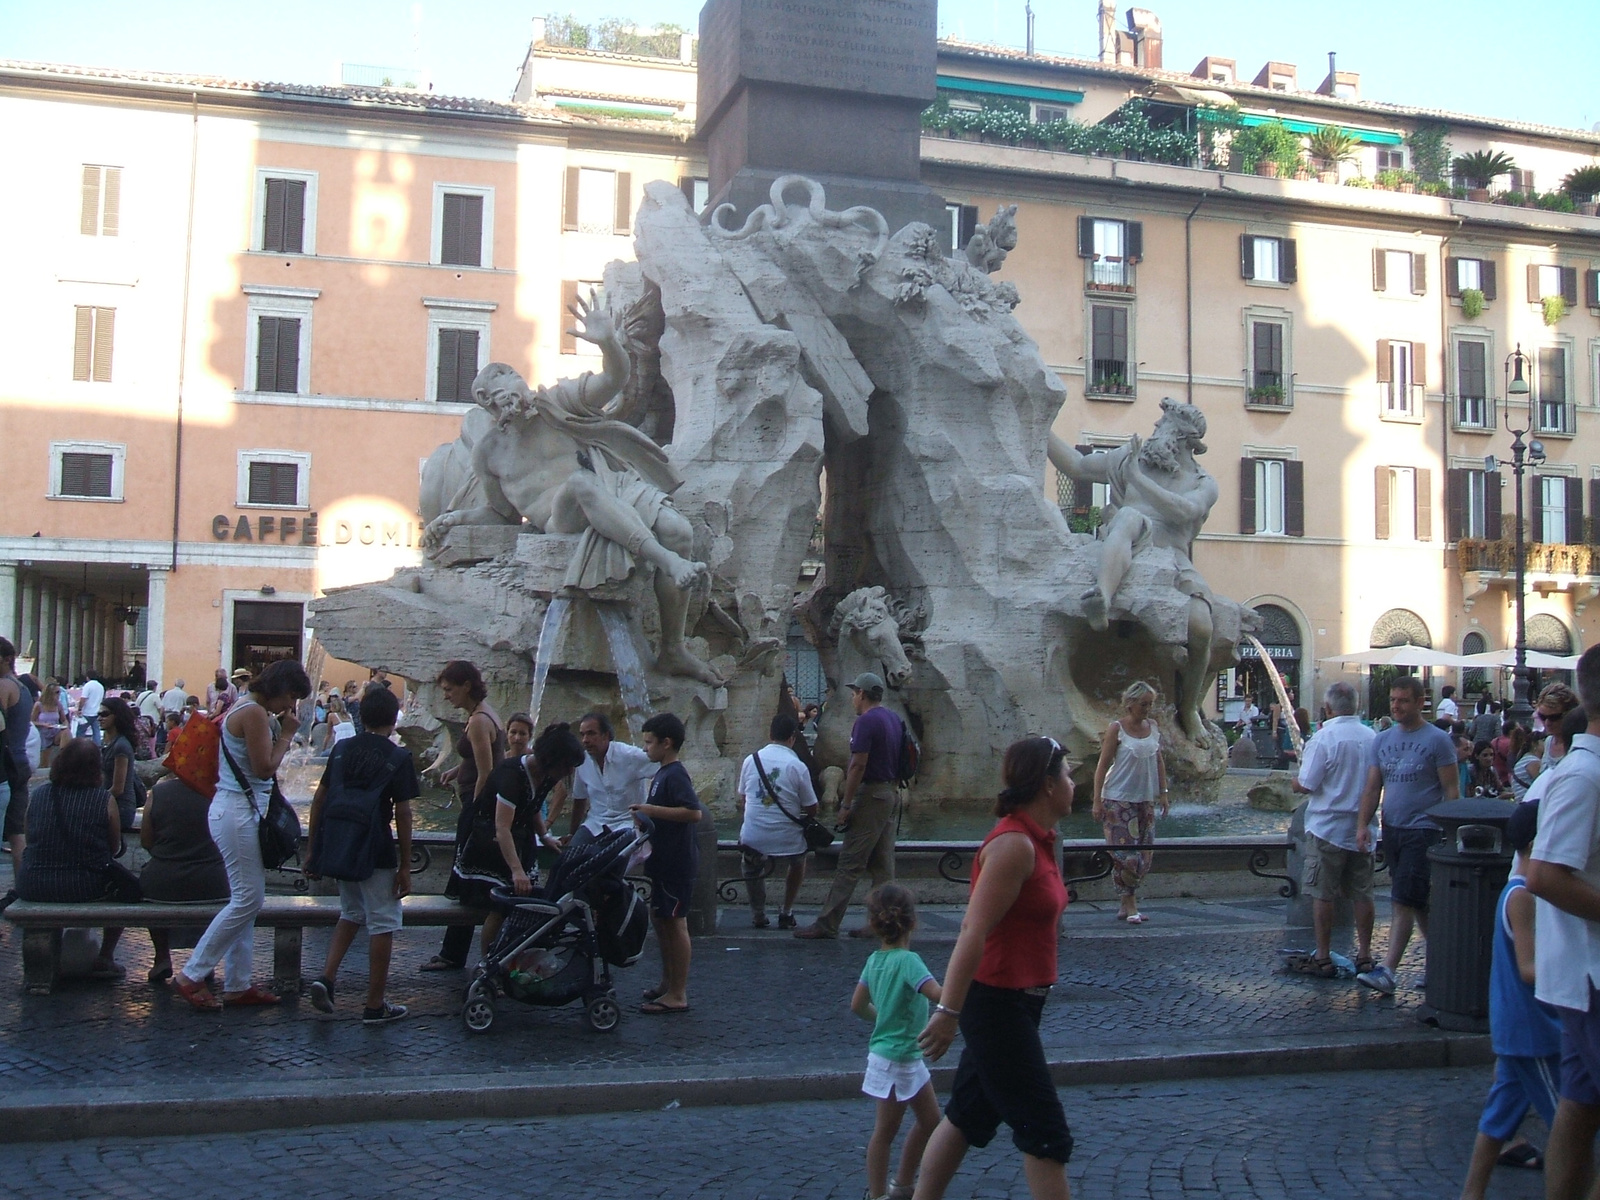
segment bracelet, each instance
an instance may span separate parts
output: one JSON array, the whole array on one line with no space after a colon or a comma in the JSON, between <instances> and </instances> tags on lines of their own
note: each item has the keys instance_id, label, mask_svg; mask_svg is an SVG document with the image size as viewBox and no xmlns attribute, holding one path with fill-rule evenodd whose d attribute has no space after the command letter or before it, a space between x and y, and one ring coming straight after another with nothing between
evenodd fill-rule
<instances>
[{"instance_id":1,"label":"bracelet","mask_svg":"<svg viewBox=\"0 0 1600 1200\"><path fill-rule=\"evenodd\" d=\"M933 1010L936 1013L943 1013L956 1018L960 1017L960 1010L953 1009L946 1006L941 1003L936 1003Z\"/></svg>"}]
</instances>

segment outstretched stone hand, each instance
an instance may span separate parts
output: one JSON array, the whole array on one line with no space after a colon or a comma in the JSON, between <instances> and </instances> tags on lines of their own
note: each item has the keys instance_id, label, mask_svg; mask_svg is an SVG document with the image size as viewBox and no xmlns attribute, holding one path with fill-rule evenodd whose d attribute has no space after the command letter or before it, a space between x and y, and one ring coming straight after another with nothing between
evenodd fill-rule
<instances>
[{"instance_id":1,"label":"outstretched stone hand","mask_svg":"<svg viewBox=\"0 0 1600 1200\"><path fill-rule=\"evenodd\" d=\"M465 514L459 510L442 514L429 523L424 530L419 545L424 549L432 549L441 545L450 530L462 523Z\"/></svg>"},{"instance_id":2,"label":"outstretched stone hand","mask_svg":"<svg viewBox=\"0 0 1600 1200\"><path fill-rule=\"evenodd\" d=\"M570 335L597 345L603 346L617 337L615 326L609 313L600 305L598 294L594 288L590 288L587 299L580 295L573 304L568 306L568 311L578 323L578 327L567 330Z\"/></svg>"}]
</instances>

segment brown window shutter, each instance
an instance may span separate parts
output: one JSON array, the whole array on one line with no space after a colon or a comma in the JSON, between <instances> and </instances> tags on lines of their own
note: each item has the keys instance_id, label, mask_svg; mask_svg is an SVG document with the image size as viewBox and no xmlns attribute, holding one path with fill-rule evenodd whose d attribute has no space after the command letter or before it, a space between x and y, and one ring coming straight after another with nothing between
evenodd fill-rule
<instances>
[{"instance_id":1,"label":"brown window shutter","mask_svg":"<svg viewBox=\"0 0 1600 1200\"><path fill-rule=\"evenodd\" d=\"M631 179L631 172L619 171L615 173L615 190L616 200L615 204L614 233L618 235L630 235L633 211Z\"/></svg>"},{"instance_id":2,"label":"brown window shutter","mask_svg":"<svg viewBox=\"0 0 1600 1200\"><path fill-rule=\"evenodd\" d=\"M1295 239L1285 238L1280 240L1280 282L1287 283L1295 283L1298 279L1297 252L1297 243Z\"/></svg>"},{"instance_id":3,"label":"brown window shutter","mask_svg":"<svg viewBox=\"0 0 1600 1200\"><path fill-rule=\"evenodd\" d=\"M1392 381L1392 360L1389 339L1380 339L1377 344L1376 359L1376 380L1380 383L1388 383Z\"/></svg>"},{"instance_id":4,"label":"brown window shutter","mask_svg":"<svg viewBox=\"0 0 1600 1200\"><path fill-rule=\"evenodd\" d=\"M469 266L493 266L483 260L483 231L485 199L482 195L464 195L459 197L462 209L461 226L461 256L459 264Z\"/></svg>"},{"instance_id":5,"label":"brown window shutter","mask_svg":"<svg viewBox=\"0 0 1600 1200\"><path fill-rule=\"evenodd\" d=\"M81 496L89 494L89 463L90 455L74 452L64 452L61 457L60 478L58 494L65 496Z\"/></svg>"},{"instance_id":6,"label":"brown window shutter","mask_svg":"<svg viewBox=\"0 0 1600 1200\"><path fill-rule=\"evenodd\" d=\"M1431 541L1433 536L1432 529L1432 515L1431 470L1426 468L1416 468L1414 472L1415 494L1415 510L1414 515L1416 539L1420 541Z\"/></svg>"},{"instance_id":7,"label":"brown window shutter","mask_svg":"<svg viewBox=\"0 0 1600 1200\"><path fill-rule=\"evenodd\" d=\"M303 253L306 185L305 180L282 180L283 198L282 243L279 252L296 254Z\"/></svg>"},{"instance_id":8,"label":"brown window shutter","mask_svg":"<svg viewBox=\"0 0 1600 1200\"><path fill-rule=\"evenodd\" d=\"M1091 216L1079 216L1078 221L1078 257L1092 260L1095 256L1093 230L1094 222Z\"/></svg>"},{"instance_id":9,"label":"brown window shutter","mask_svg":"<svg viewBox=\"0 0 1600 1200\"><path fill-rule=\"evenodd\" d=\"M1417 295L1427 294L1427 260L1425 254L1414 252L1410 255L1411 263L1411 293Z\"/></svg>"},{"instance_id":10,"label":"brown window shutter","mask_svg":"<svg viewBox=\"0 0 1600 1200\"><path fill-rule=\"evenodd\" d=\"M277 366L275 391L291 394L298 393L299 346L301 322L296 318L279 318L277 334Z\"/></svg>"},{"instance_id":11,"label":"brown window shutter","mask_svg":"<svg viewBox=\"0 0 1600 1200\"><path fill-rule=\"evenodd\" d=\"M1498 542L1503 536L1502 517L1502 476L1499 471L1485 472L1484 496L1485 500L1485 539Z\"/></svg>"},{"instance_id":12,"label":"brown window shutter","mask_svg":"<svg viewBox=\"0 0 1600 1200\"><path fill-rule=\"evenodd\" d=\"M278 253L285 252L284 241L284 226L286 199L284 180L270 178L265 181L265 198L264 202L262 248L264 252Z\"/></svg>"},{"instance_id":13,"label":"brown window shutter","mask_svg":"<svg viewBox=\"0 0 1600 1200\"><path fill-rule=\"evenodd\" d=\"M462 223L463 213L459 194L445 193L442 198L440 250L440 263L445 264L460 264L462 260Z\"/></svg>"},{"instance_id":14,"label":"brown window shutter","mask_svg":"<svg viewBox=\"0 0 1600 1200\"><path fill-rule=\"evenodd\" d=\"M1247 457L1240 460L1240 517L1239 526L1241 534L1252 535L1257 532L1256 513L1256 459Z\"/></svg>"},{"instance_id":15,"label":"brown window shutter","mask_svg":"<svg viewBox=\"0 0 1600 1200\"><path fill-rule=\"evenodd\" d=\"M1567 306L1576 306L1578 301L1577 276L1577 268L1569 267L1559 267L1560 274L1561 294Z\"/></svg>"},{"instance_id":16,"label":"brown window shutter","mask_svg":"<svg viewBox=\"0 0 1600 1200\"><path fill-rule=\"evenodd\" d=\"M1490 301L1496 299L1497 291L1496 265L1494 260L1480 260L1480 281L1485 300Z\"/></svg>"},{"instance_id":17,"label":"brown window shutter","mask_svg":"<svg viewBox=\"0 0 1600 1200\"><path fill-rule=\"evenodd\" d=\"M1446 257L1445 262L1445 287L1446 295L1450 297L1459 297L1461 290L1459 283L1459 265L1460 259L1456 257Z\"/></svg>"},{"instance_id":18,"label":"brown window shutter","mask_svg":"<svg viewBox=\"0 0 1600 1200\"><path fill-rule=\"evenodd\" d=\"M122 167L105 167L103 171L104 194L102 207L100 231L103 236L118 236L120 225L120 190Z\"/></svg>"},{"instance_id":19,"label":"brown window shutter","mask_svg":"<svg viewBox=\"0 0 1600 1200\"><path fill-rule=\"evenodd\" d=\"M563 231L576 231L579 227L578 219L579 199L579 167L569 165L566 169L563 211Z\"/></svg>"},{"instance_id":20,"label":"brown window shutter","mask_svg":"<svg viewBox=\"0 0 1600 1200\"><path fill-rule=\"evenodd\" d=\"M1387 251L1381 248L1374 248L1372 262L1373 290L1379 292L1385 291L1387 286Z\"/></svg>"},{"instance_id":21,"label":"brown window shutter","mask_svg":"<svg viewBox=\"0 0 1600 1200\"><path fill-rule=\"evenodd\" d=\"M1069 479L1071 494L1071 505L1073 513L1079 515L1086 515L1093 506L1093 481L1072 478ZM1081 455L1092 454L1096 449L1092 444L1079 444L1074 447Z\"/></svg>"},{"instance_id":22,"label":"brown window shutter","mask_svg":"<svg viewBox=\"0 0 1600 1200\"><path fill-rule=\"evenodd\" d=\"M273 502L282 505L295 505L298 501L298 463L278 463L274 465L273 492Z\"/></svg>"},{"instance_id":23,"label":"brown window shutter","mask_svg":"<svg viewBox=\"0 0 1600 1200\"><path fill-rule=\"evenodd\" d=\"M1254 267L1254 236L1244 233L1240 238L1240 251L1241 277L1246 280L1251 280L1255 278ZM1080 256L1084 256L1081 246L1081 225L1080 228Z\"/></svg>"},{"instance_id":24,"label":"brown window shutter","mask_svg":"<svg viewBox=\"0 0 1600 1200\"><path fill-rule=\"evenodd\" d=\"M1575 476L1566 478L1566 545L1580 545L1584 543L1583 481Z\"/></svg>"},{"instance_id":25,"label":"brown window shutter","mask_svg":"<svg viewBox=\"0 0 1600 1200\"><path fill-rule=\"evenodd\" d=\"M578 281L566 280L561 282L560 307L558 318L560 331L560 354L574 354L578 352L578 340L570 330L570 326L574 319L569 311L577 302L579 290Z\"/></svg>"},{"instance_id":26,"label":"brown window shutter","mask_svg":"<svg viewBox=\"0 0 1600 1200\"><path fill-rule=\"evenodd\" d=\"M961 205L957 237L956 253L964 250L976 232L979 221L979 210L977 205Z\"/></svg>"},{"instance_id":27,"label":"brown window shutter","mask_svg":"<svg viewBox=\"0 0 1600 1200\"><path fill-rule=\"evenodd\" d=\"M1540 300L1539 285L1539 266L1535 264L1527 264L1527 298L1530 303L1536 303Z\"/></svg>"},{"instance_id":28,"label":"brown window shutter","mask_svg":"<svg viewBox=\"0 0 1600 1200\"><path fill-rule=\"evenodd\" d=\"M258 318L258 336L255 391L260 392L276 391L276 368L279 318L263 316Z\"/></svg>"},{"instance_id":29,"label":"brown window shutter","mask_svg":"<svg viewBox=\"0 0 1600 1200\"><path fill-rule=\"evenodd\" d=\"M75 331L72 379L76 381L91 381L91 375L93 324L93 308L85 306L76 306L75 311Z\"/></svg>"},{"instance_id":30,"label":"brown window shutter","mask_svg":"<svg viewBox=\"0 0 1600 1200\"><path fill-rule=\"evenodd\" d=\"M1304 465L1300 459L1284 461L1284 494L1285 511L1284 515L1285 535L1302 538L1305 534Z\"/></svg>"},{"instance_id":31,"label":"brown window shutter","mask_svg":"<svg viewBox=\"0 0 1600 1200\"><path fill-rule=\"evenodd\" d=\"M1380 540L1387 540L1390 536L1390 502L1392 482L1392 472L1388 466L1377 466L1375 470L1375 514L1374 537Z\"/></svg>"},{"instance_id":32,"label":"brown window shutter","mask_svg":"<svg viewBox=\"0 0 1600 1200\"><path fill-rule=\"evenodd\" d=\"M1593 545L1600 545L1600 478L1596 478L1589 481L1589 543Z\"/></svg>"},{"instance_id":33,"label":"brown window shutter","mask_svg":"<svg viewBox=\"0 0 1600 1200\"><path fill-rule=\"evenodd\" d=\"M99 232L99 217L101 170L98 166L84 165L82 171L80 229L80 234L94 236Z\"/></svg>"},{"instance_id":34,"label":"brown window shutter","mask_svg":"<svg viewBox=\"0 0 1600 1200\"><path fill-rule=\"evenodd\" d=\"M1446 540L1452 542L1458 541L1463 537L1466 526L1466 517L1468 474L1466 469L1453 468L1446 471Z\"/></svg>"},{"instance_id":35,"label":"brown window shutter","mask_svg":"<svg viewBox=\"0 0 1600 1200\"><path fill-rule=\"evenodd\" d=\"M441 401L454 401L458 399L458 363L460 331L453 329L440 329L438 333L436 382L436 400Z\"/></svg>"},{"instance_id":36,"label":"brown window shutter","mask_svg":"<svg viewBox=\"0 0 1600 1200\"><path fill-rule=\"evenodd\" d=\"M1412 382L1417 386L1425 388L1427 383L1427 348L1425 343L1415 342L1412 346Z\"/></svg>"},{"instance_id":37,"label":"brown window shutter","mask_svg":"<svg viewBox=\"0 0 1600 1200\"><path fill-rule=\"evenodd\" d=\"M97 307L94 311L94 327L92 377L94 382L111 382L114 336L115 308Z\"/></svg>"},{"instance_id":38,"label":"brown window shutter","mask_svg":"<svg viewBox=\"0 0 1600 1200\"><path fill-rule=\"evenodd\" d=\"M1128 261L1136 263L1142 261L1143 255L1142 232L1142 222L1136 221L1126 221L1125 253Z\"/></svg>"},{"instance_id":39,"label":"brown window shutter","mask_svg":"<svg viewBox=\"0 0 1600 1200\"><path fill-rule=\"evenodd\" d=\"M472 398L472 386L475 381L478 370L479 344L480 333L476 330L460 330L459 333L456 364L457 382L457 394L455 398L463 402L470 402Z\"/></svg>"},{"instance_id":40,"label":"brown window shutter","mask_svg":"<svg viewBox=\"0 0 1600 1200\"><path fill-rule=\"evenodd\" d=\"M247 476L247 502L253 505L267 503L270 492L270 476L267 468L269 464L251 461L248 465Z\"/></svg>"},{"instance_id":41,"label":"brown window shutter","mask_svg":"<svg viewBox=\"0 0 1600 1200\"><path fill-rule=\"evenodd\" d=\"M1529 506L1530 525L1526 540L1531 543L1543 542L1543 476L1536 474L1528 476L1530 483Z\"/></svg>"}]
</instances>

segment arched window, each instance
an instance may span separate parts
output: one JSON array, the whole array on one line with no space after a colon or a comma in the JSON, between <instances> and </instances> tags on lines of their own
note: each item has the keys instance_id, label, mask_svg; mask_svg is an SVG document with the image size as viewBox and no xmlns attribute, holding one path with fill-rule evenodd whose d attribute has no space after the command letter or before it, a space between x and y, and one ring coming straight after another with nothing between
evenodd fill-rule
<instances>
[{"instance_id":1,"label":"arched window","mask_svg":"<svg viewBox=\"0 0 1600 1200\"><path fill-rule=\"evenodd\" d=\"M1537 614L1528 618L1526 622L1526 643L1528 649L1563 656L1572 654L1570 634L1565 625L1557 618L1548 614Z\"/></svg>"},{"instance_id":2,"label":"arched window","mask_svg":"<svg viewBox=\"0 0 1600 1200\"><path fill-rule=\"evenodd\" d=\"M1461 689L1463 697L1488 692L1488 672L1482 668L1464 668L1461 675ZM1473 631L1467 633L1462 640L1461 651L1463 655L1472 655L1486 652L1488 648L1486 637L1481 632Z\"/></svg>"},{"instance_id":3,"label":"arched window","mask_svg":"<svg viewBox=\"0 0 1600 1200\"><path fill-rule=\"evenodd\" d=\"M1432 640L1426 625L1416 613L1403 609L1391 609L1380 616L1373 627L1369 643L1372 648L1384 648L1408 645L1431 648Z\"/></svg>"},{"instance_id":4,"label":"arched window","mask_svg":"<svg viewBox=\"0 0 1600 1200\"><path fill-rule=\"evenodd\" d=\"M1262 627L1257 636L1288 691L1298 699L1301 683L1302 638L1299 624L1290 612L1278 605L1264 603L1253 606L1262 621ZM1276 693L1253 644L1243 641L1239 647L1240 661L1240 691L1254 698L1264 710L1276 701Z\"/></svg>"}]
</instances>

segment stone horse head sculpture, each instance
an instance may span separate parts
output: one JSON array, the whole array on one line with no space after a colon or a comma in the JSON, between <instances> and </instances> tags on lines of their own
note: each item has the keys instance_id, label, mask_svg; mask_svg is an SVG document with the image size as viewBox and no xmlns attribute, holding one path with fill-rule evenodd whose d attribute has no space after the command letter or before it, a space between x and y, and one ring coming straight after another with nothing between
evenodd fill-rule
<instances>
[{"instance_id":1,"label":"stone horse head sculpture","mask_svg":"<svg viewBox=\"0 0 1600 1200\"><path fill-rule=\"evenodd\" d=\"M852 591L836 606L829 628L837 640L837 660L841 683L847 683L863 671L879 673L891 689L901 687L909 680L913 667L903 645L903 637L914 635L917 614L889 596L882 585Z\"/></svg>"}]
</instances>

